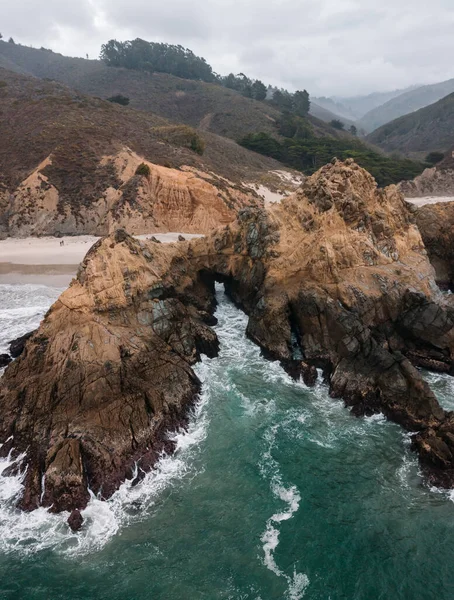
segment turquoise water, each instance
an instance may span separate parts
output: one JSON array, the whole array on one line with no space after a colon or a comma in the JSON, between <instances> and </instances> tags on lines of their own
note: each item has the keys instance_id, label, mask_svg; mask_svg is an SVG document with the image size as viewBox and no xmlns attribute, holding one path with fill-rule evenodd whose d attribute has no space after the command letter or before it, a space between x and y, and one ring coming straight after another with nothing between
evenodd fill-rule
<instances>
[{"instance_id":1,"label":"turquoise water","mask_svg":"<svg viewBox=\"0 0 454 600\"><path fill-rule=\"evenodd\" d=\"M177 455L162 458L157 470L134 489L125 484L107 504L93 499L85 512L86 528L78 535L69 533L64 516L48 515L43 509L28 515L17 513L13 506L21 487L20 480L0 478L0 599L131 600L272 600L276 599L349 600L454 598L454 505L449 492L427 489L418 473L418 464L409 449L409 437L397 426L379 417L356 419L337 401L329 398L323 383L311 390L290 380L277 364L262 360L258 348L245 338L246 318L219 291L218 332L221 342L221 356L196 366L205 387L188 432L177 436ZM29 310L39 320L36 298L57 296L59 290L15 288L21 311L0 333L4 340L9 326L21 333ZM447 408L454 407L451 380L444 376L427 376ZM0 296L11 298L11 287L0 286Z\"/></svg>"}]
</instances>

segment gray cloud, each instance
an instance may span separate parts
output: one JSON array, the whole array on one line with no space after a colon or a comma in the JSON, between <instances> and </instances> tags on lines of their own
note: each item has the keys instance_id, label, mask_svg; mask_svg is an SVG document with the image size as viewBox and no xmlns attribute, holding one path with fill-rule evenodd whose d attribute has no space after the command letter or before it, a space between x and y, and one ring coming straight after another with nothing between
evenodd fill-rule
<instances>
[{"instance_id":1,"label":"gray cloud","mask_svg":"<svg viewBox=\"0 0 454 600\"><path fill-rule=\"evenodd\" d=\"M129 39L136 37L185 45L204 56L218 73L241 72L290 89L306 88L314 95L350 95L403 87L417 83L430 83L454 77L453 50L454 5L452 0L382 0L380 4L375 0L253 0L242 2L236 0L163 0L80 0L74 2L59 0L2 0L0 7L1 30L5 37L13 36L21 43L47 47L71 55L96 57L102 43L112 38Z\"/></svg>"}]
</instances>

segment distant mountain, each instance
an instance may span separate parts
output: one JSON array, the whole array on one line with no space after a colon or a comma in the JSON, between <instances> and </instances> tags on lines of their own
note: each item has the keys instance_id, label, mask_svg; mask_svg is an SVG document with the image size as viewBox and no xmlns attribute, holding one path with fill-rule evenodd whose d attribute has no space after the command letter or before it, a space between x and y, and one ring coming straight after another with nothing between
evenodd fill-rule
<instances>
[{"instance_id":1,"label":"distant mountain","mask_svg":"<svg viewBox=\"0 0 454 600\"><path fill-rule=\"evenodd\" d=\"M437 84L422 86L403 93L368 112L358 122L358 127L362 128L370 132L395 119L430 105L450 94L454 92L454 78Z\"/></svg>"},{"instance_id":2,"label":"distant mountain","mask_svg":"<svg viewBox=\"0 0 454 600\"><path fill-rule=\"evenodd\" d=\"M402 94L414 89L419 86L412 86L407 88L384 92L376 92L365 96L345 97L334 98L335 101L342 103L351 114L354 114L357 120L361 119L368 112L401 95Z\"/></svg>"},{"instance_id":3,"label":"distant mountain","mask_svg":"<svg viewBox=\"0 0 454 600\"><path fill-rule=\"evenodd\" d=\"M385 92L376 92L365 96L343 97L329 97L331 98L321 97L313 98L313 101L320 106L345 118L354 121L358 120L371 110L406 92L419 86L413 86L408 88Z\"/></svg>"},{"instance_id":4,"label":"distant mountain","mask_svg":"<svg viewBox=\"0 0 454 600\"><path fill-rule=\"evenodd\" d=\"M352 112L347 106L345 106L341 100L336 100L332 98L324 97L314 97L311 99L311 103L316 105L321 109L325 110L333 114L337 115L337 118L348 119L354 122L357 118L357 115Z\"/></svg>"},{"instance_id":5,"label":"distant mountain","mask_svg":"<svg viewBox=\"0 0 454 600\"><path fill-rule=\"evenodd\" d=\"M318 104L311 100L310 110L310 114L315 117L329 124L333 120L338 120L342 121L347 129L352 125L354 125L354 121L344 116L339 113L335 113L325 108Z\"/></svg>"},{"instance_id":6,"label":"distant mountain","mask_svg":"<svg viewBox=\"0 0 454 600\"><path fill-rule=\"evenodd\" d=\"M367 137L368 141L389 152L399 152L407 155L426 154L433 151L445 151L452 146L454 138L454 92L437 102L387 123L373 132Z\"/></svg>"}]
</instances>

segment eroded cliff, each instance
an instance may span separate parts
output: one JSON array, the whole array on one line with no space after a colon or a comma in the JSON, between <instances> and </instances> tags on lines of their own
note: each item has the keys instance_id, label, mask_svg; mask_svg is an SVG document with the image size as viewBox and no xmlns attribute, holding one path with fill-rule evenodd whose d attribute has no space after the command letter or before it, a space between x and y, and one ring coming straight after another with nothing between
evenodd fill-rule
<instances>
[{"instance_id":1,"label":"eroded cliff","mask_svg":"<svg viewBox=\"0 0 454 600\"><path fill-rule=\"evenodd\" d=\"M431 262L435 269L437 283L444 289L453 289L454 285L454 201L452 202L441 202L433 204L429 204L419 207L410 207L423 240Z\"/></svg>"},{"instance_id":2,"label":"eroded cliff","mask_svg":"<svg viewBox=\"0 0 454 600\"><path fill-rule=\"evenodd\" d=\"M146 160L128 148L124 148L116 154L102 158L98 163L90 181L85 182L85 190L80 190L80 182L73 182L67 167L51 155L42 162L13 192L0 192L0 207L4 205L5 229L11 237L18 237L38 235L75 234L107 235L119 228L124 228L131 234L138 234L162 231L185 231L191 233L206 233L219 226L231 222L239 209L248 206L259 206L264 202L248 188L237 185L217 175L189 167L177 169L161 166ZM142 165L142 174L135 173Z\"/></svg>"},{"instance_id":3,"label":"eroded cliff","mask_svg":"<svg viewBox=\"0 0 454 600\"><path fill-rule=\"evenodd\" d=\"M237 209L254 204L261 206L264 200L250 187L271 179L273 188L294 191L290 171L279 176L282 164L249 151L230 140L180 124L173 124L155 115L82 94L57 83L17 74L0 68L0 230L0 237L33 235L78 234L106 235L123 226L132 234L171 230L204 233L235 218ZM143 163L149 167L136 176L136 168Z\"/></svg>"},{"instance_id":4,"label":"eroded cliff","mask_svg":"<svg viewBox=\"0 0 454 600\"><path fill-rule=\"evenodd\" d=\"M127 476L150 469L165 442L165 430L181 425L200 385L191 368L201 353L215 356L219 344L211 327L215 303L214 280L224 281L229 296L249 315L248 335L262 348L265 356L280 360L289 373L312 383L316 376L315 366L323 368L333 396L343 398L356 415L380 412L416 433L413 443L431 480L442 485L454 484L454 418L442 409L415 365L453 373L454 310L438 288L421 238L396 187L378 190L372 176L352 162L333 162L308 179L298 193L267 210L244 208L235 221L203 238L170 246L136 241L120 230L97 243L87 255L69 289L55 303L17 361L11 363L0 382L1 452L26 453L19 468L28 465L22 507L30 510L42 504L58 511L84 507L88 499L87 486L106 499Z\"/></svg>"}]
</instances>

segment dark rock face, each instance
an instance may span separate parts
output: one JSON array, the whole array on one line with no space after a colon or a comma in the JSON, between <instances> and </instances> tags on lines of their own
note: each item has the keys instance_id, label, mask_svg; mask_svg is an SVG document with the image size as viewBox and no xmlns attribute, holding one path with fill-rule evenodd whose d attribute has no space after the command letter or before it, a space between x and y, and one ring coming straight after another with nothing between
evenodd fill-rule
<instances>
[{"instance_id":1,"label":"dark rock face","mask_svg":"<svg viewBox=\"0 0 454 600\"><path fill-rule=\"evenodd\" d=\"M82 527L84 519L83 518L79 510L78 509L74 509L71 513L68 519L68 523L71 529L75 532L79 531Z\"/></svg>"},{"instance_id":2,"label":"dark rock face","mask_svg":"<svg viewBox=\"0 0 454 600\"><path fill-rule=\"evenodd\" d=\"M323 369L332 397L341 397L356 415L382 413L416 434L414 445L431 480L454 486L454 421L442 408L412 362L453 372L454 311L435 285L422 240L395 188L379 191L370 175L350 161L328 165L309 179L302 191L267 211L242 209L236 222L204 238L170 246L134 240L122 231L94 245L79 269L77 279L52 307L37 332L28 341L20 358L9 366L0 382L0 442L10 439L0 452L26 452L27 473L21 507L29 511L41 503L57 511L82 509L88 501L87 486L107 499L127 477L132 477L136 462L143 473L152 468L161 451L173 451L166 432L185 425L188 411L201 386L191 367L204 353L213 358L218 352L218 340L210 325L215 324L214 280L223 281L228 294L249 316L247 333L268 358L278 360L293 377L302 377L308 386L315 384L318 367Z\"/></svg>"},{"instance_id":3,"label":"dark rock face","mask_svg":"<svg viewBox=\"0 0 454 600\"><path fill-rule=\"evenodd\" d=\"M7 354L0 354L0 368L6 367L12 360L12 358Z\"/></svg>"},{"instance_id":4,"label":"dark rock face","mask_svg":"<svg viewBox=\"0 0 454 600\"><path fill-rule=\"evenodd\" d=\"M22 353L24 349L26 343L28 339L32 336L34 332L30 332L16 339L9 342L10 346L10 353L13 358L18 358Z\"/></svg>"},{"instance_id":5,"label":"dark rock face","mask_svg":"<svg viewBox=\"0 0 454 600\"><path fill-rule=\"evenodd\" d=\"M57 511L85 508L89 498L87 486L103 497L108 498L126 478L132 477L136 464L142 473L150 470L162 451L173 451L173 443L168 440L167 433L186 425L188 411L199 391L200 383L191 368L202 352L214 357L218 351L218 341L215 334L205 323L214 310L213 295L202 278L192 283L183 303L175 286L157 274L170 269L170 261L175 260L175 271L185 279L184 264L178 256L170 257L165 246L153 244L152 251L120 231L114 237L106 239L87 255L79 270L78 278L50 310L38 332L29 339L22 354L7 370L0 384L0 405L3 419L0 423L0 439L4 441L13 435L15 453L27 450L25 490L19 506L25 510L32 510L41 504ZM115 267L109 270L109 289L105 287L106 265L112 261ZM11 442L0 449L7 454L12 446ZM45 489L41 488L45 474Z\"/></svg>"},{"instance_id":6,"label":"dark rock face","mask_svg":"<svg viewBox=\"0 0 454 600\"><path fill-rule=\"evenodd\" d=\"M428 204L412 210L416 222L427 250L429 258L435 270L437 283L444 289L454 289L454 202L445 202L447 203Z\"/></svg>"}]
</instances>

